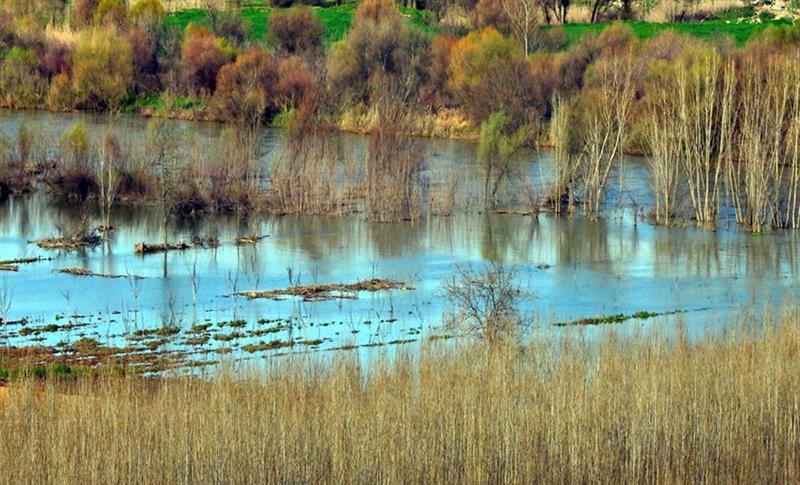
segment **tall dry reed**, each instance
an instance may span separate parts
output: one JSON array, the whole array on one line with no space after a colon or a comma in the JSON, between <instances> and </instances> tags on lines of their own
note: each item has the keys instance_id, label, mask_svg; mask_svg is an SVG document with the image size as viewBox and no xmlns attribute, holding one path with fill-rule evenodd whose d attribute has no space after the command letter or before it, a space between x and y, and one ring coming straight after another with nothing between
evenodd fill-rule
<instances>
[{"instance_id":1,"label":"tall dry reed","mask_svg":"<svg viewBox=\"0 0 800 485\"><path fill-rule=\"evenodd\" d=\"M0 442L0 483L467 483L787 483L800 481L800 321L797 314L786 314L777 325L737 326L735 330L690 342L680 330L668 337L646 333L624 337L610 332L598 342L574 333L562 337L538 338L525 344L491 348L467 341L423 345L421 350L400 351L361 367L355 352L324 358L268 359L263 370L242 374L222 371L210 379L177 378L145 379L110 377L66 383L15 382L0 403L3 438Z\"/></svg>"}]
</instances>

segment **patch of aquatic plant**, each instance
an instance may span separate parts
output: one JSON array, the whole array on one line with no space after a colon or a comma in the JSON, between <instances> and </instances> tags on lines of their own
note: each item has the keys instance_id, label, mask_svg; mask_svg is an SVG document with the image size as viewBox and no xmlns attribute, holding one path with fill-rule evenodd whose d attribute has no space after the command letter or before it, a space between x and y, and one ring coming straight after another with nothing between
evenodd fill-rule
<instances>
[{"instance_id":1,"label":"patch of aquatic plant","mask_svg":"<svg viewBox=\"0 0 800 485\"><path fill-rule=\"evenodd\" d=\"M174 336L180 333L181 330L180 327L173 325L168 325L163 327L148 329L140 329L133 332L133 337L138 339L157 336L160 337L167 337Z\"/></svg>"},{"instance_id":2,"label":"patch of aquatic plant","mask_svg":"<svg viewBox=\"0 0 800 485\"><path fill-rule=\"evenodd\" d=\"M208 343L210 339L210 335L200 335L198 336L189 338L183 342L184 345L191 346L202 346Z\"/></svg>"},{"instance_id":3,"label":"patch of aquatic plant","mask_svg":"<svg viewBox=\"0 0 800 485\"><path fill-rule=\"evenodd\" d=\"M220 328L230 327L231 328L243 328L247 326L247 320L238 319L236 320L218 322L217 325Z\"/></svg>"},{"instance_id":4,"label":"patch of aquatic plant","mask_svg":"<svg viewBox=\"0 0 800 485\"><path fill-rule=\"evenodd\" d=\"M581 319L570 322L561 322L555 323L552 325L558 327L575 326L607 325L623 323L632 319L641 320L646 320L657 317L673 315L685 312L681 310L674 310L676 311L660 312L639 311L630 315L620 314L616 314L598 317L594 317Z\"/></svg>"},{"instance_id":5,"label":"patch of aquatic plant","mask_svg":"<svg viewBox=\"0 0 800 485\"><path fill-rule=\"evenodd\" d=\"M258 337L270 334L278 333L284 331L290 327L287 326L279 325L272 327L263 329L259 329L255 330L249 332L249 335L253 337Z\"/></svg>"},{"instance_id":6,"label":"patch of aquatic plant","mask_svg":"<svg viewBox=\"0 0 800 485\"><path fill-rule=\"evenodd\" d=\"M204 323L206 324L197 324L192 326L188 331L188 333L195 334L200 334L205 332L212 327L212 324L208 323Z\"/></svg>"},{"instance_id":7,"label":"patch of aquatic plant","mask_svg":"<svg viewBox=\"0 0 800 485\"><path fill-rule=\"evenodd\" d=\"M241 236L236 238L235 244L240 246L243 245L254 245L270 236L250 235L252 236Z\"/></svg>"},{"instance_id":8,"label":"patch of aquatic plant","mask_svg":"<svg viewBox=\"0 0 800 485\"><path fill-rule=\"evenodd\" d=\"M220 246L220 241L216 237L212 236L207 238L196 237L189 243L185 242L167 243L160 243L150 244L143 242L135 244L134 249L135 253L141 255L161 253L169 251L183 251L191 249L201 249L216 248Z\"/></svg>"},{"instance_id":9,"label":"patch of aquatic plant","mask_svg":"<svg viewBox=\"0 0 800 485\"><path fill-rule=\"evenodd\" d=\"M33 336L37 336L46 333L54 333L64 331L69 331L86 326L89 324L81 323L68 323L63 325L53 324L49 324L37 327L25 326L20 329L18 333L20 337Z\"/></svg>"},{"instance_id":10,"label":"patch of aquatic plant","mask_svg":"<svg viewBox=\"0 0 800 485\"><path fill-rule=\"evenodd\" d=\"M218 334L214 336L214 339L221 342L227 342L244 338L247 336L245 334L237 331L235 331L228 334Z\"/></svg>"},{"instance_id":11,"label":"patch of aquatic plant","mask_svg":"<svg viewBox=\"0 0 800 485\"><path fill-rule=\"evenodd\" d=\"M253 353L291 347L295 345L295 341L285 341L276 340L269 342L263 342L256 344L249 344L242 346L242 350L249 353Z\"/></svg>"}]
</instances>

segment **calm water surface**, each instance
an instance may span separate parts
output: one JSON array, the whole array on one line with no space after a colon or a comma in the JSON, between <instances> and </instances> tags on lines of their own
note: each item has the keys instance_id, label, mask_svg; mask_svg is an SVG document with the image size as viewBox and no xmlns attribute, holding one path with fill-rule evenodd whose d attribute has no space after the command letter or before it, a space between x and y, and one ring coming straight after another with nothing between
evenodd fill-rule
<instances>
[{"instance_id":1,"label":"calm water surface","mask_svg":"<svg viewBox=\"0 0 800 485\"><path fill-rule=\"evenodd\" d=\"M316 349L420 339L431 333L447 333L440 328L445 307L440 287L456 265L495 261L516 265L524 292L522 309L536 320L535 331L558 332L550 323L619 313L685 311L680 316L692 333L709 326L723 326L739 317L743 308L762 308L798 297L798 235L784 231L757 237L732 229L713 231L690 228L659 228L633 220L631 205L647 205L652 198L642 160L630 159L623 196L617 197L618 178L612 181L609 203L623 208L604 220L478 214L428 218L414 223L374 224L357 217L266 217L243 221L235 218L208 218L191 222L177 222L170 227L171 241L216 235L221 247L143 256L134 254L135 243L163 241L160 212L153 210L118 210L112 218L118 229L103 246L78 253L44 251L29 243L77 225L82 217L75 208L50 204L40 195L13 199L0 206L0 260L45 255L53 260L20 266L19 273L0 273L0 286L11 302L7 320L26 318L31 326L70 321L92 324L72 331L12 338L12 345L47 344L88 336L120 345L132 330L175 324L187 329L197 323L246 319L245 332L263 327L262 319L291 321L290 327L274 335L221 342L210 340L206 347L233 346L273 339L323 340ZM308 303L291 298L280 301L247 299L229 296L237 291L278 289L289 286L289 276L297 283L350 283L372 277L401 280L415 289L360 295L358 299ZM55 139L79 118L97 133L107 128L104 117L39 113L0 113L0 130L12 135L21 122L46 132ZM424 141L431 168L450 166L474 172L475 149L472 144L452 141ZM539 185L548 174L548 155L527 154L522 162ZM205 144L220 135L218 125L180 124ZM113 126L135 138L143 133L147 120L124 117ZM97 273L143 277L111 279L65 275L56 269L82 267ZM280 133L266 130L261 140L265 164L280 142ZM350 153L363 153L365 139L347 135L342 142ZM622 331L669 323L666 318L620 324ZM269 235L255 246L237 246L233 242L238 235Z\"/></svg>"}]
</instances>

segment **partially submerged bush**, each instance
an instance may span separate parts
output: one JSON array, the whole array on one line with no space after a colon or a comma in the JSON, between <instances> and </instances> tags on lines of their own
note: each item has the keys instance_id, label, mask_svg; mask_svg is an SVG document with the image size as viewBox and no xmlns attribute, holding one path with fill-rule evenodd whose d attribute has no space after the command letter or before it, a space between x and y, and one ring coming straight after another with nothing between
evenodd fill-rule
<instances>
[{"instance_id":1,"label":"partially submerged bush","mask_svg":"<svg viewBox=\"0 0 800 485\"><path fill-rule=\"evenodd\" d=\"M483 337L489 344L495 344L516 334L520 327L522 320L516 305L516 300L520 292L516 282L516 270L495 261L485 267L477 270L469 266L457 266L452 277L443 284L444 291L452 310L448 317L450 327Z\"/></svg>"}]
</instances>

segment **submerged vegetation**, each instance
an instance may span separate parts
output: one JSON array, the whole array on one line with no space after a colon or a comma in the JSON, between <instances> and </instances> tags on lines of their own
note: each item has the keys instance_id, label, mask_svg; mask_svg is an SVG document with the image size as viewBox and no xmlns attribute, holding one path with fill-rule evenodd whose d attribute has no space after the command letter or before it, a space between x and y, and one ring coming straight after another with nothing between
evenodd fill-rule
<instances>
[{"instance_id":1,"label":"submerged vegetation","mask_svg":"<svg viewBox=\"0 0 800 485\"><path fill-rule=\"evenodd\" d=\"M355 354L337 353L328 358L298 356L269 362L265 368L225 367L207 379L176 377L145 379L107 372L89 379L67 366L43 367L0 388L0 419L7 439L0 441L0 465L8 482L112 481L121 476L132 481L174 483L190 481L269 482L489 482L720 482L781 483L798 481L797 403L800 386L797 349L800 344L797 315L789 312L779 318L740 323L724 334L709 334L692 343L680 329L671 338L658 333L625 337L612 334L593 344L576 335L491 346L472 341L429 342L408 353L399 346L393 356L375 357L364 367ZM284 346L277 340L248 350Z\"/></svg>"}]
</instances>

